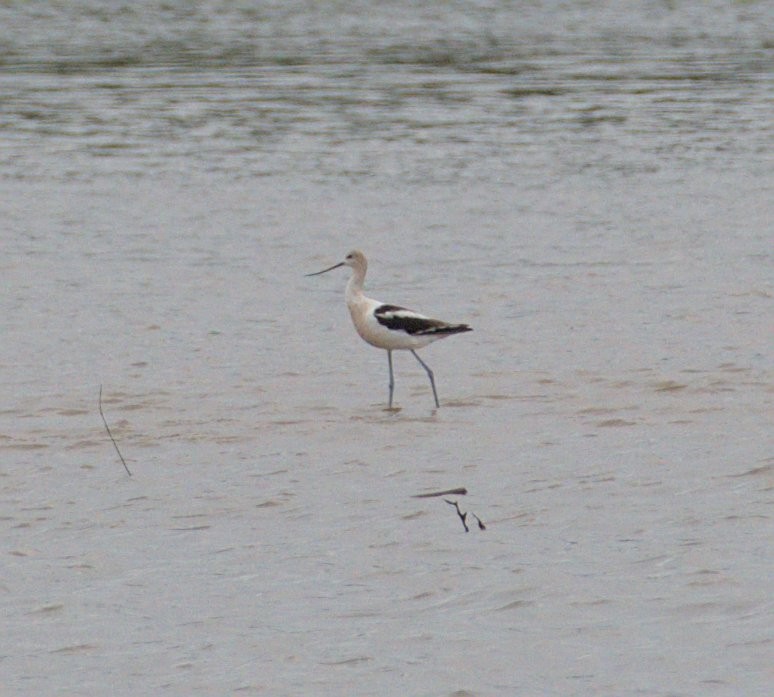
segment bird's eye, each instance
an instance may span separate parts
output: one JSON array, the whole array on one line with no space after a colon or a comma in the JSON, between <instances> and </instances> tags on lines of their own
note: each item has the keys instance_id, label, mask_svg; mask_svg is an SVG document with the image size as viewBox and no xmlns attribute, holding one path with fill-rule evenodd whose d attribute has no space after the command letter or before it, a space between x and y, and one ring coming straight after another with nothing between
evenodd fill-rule
<instances>
[{"instance_id":1,"label":"bird's eye","mask_svg":"<svg viewBox=\"0 0 774 697\"><path fill-rule=\"evenodd\" d=\"M348 254L346 257L346 259L352 259L353 257L353 255L352 254Z\"/></svg>"}]
</instances>

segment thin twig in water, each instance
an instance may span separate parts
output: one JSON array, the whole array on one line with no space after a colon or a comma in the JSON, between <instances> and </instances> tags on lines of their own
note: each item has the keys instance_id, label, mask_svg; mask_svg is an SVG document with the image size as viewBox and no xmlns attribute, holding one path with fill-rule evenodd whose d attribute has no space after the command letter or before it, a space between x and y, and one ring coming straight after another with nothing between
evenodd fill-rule
<instances>
[{"instance_id":1,"label":"thin twig in water","mask_svg":"<svg viewBox=\"0 0 774 697\"><path fill-rule=\"evenodd\" d=\"M132 477L132 475L123 456L120 451L116 441L109 427L102 408L102 384L100 384L98 405L99 407L99 412L106 430L123 465L128 475Z\"/></svg>"}]
</instances>

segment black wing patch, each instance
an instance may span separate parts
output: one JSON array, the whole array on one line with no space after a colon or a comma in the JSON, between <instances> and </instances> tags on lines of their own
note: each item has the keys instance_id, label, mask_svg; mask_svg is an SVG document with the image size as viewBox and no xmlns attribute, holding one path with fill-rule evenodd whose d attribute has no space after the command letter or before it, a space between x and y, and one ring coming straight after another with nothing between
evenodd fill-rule
<instances>
[{"instance_id":1,"label":"black wing patch","mask_svg":"<svg viewBox=\"0 0 774 697\"><path fill-rule=\"evenodd\" d=\"M382 305L375 309L374 314L379 323L391 330L398 331L403 331L410 335L449 334L470 331L471 328L463 324L452 325L441 321L425 317L403 307L391 305Z\"/></svg>"}]
</instances>

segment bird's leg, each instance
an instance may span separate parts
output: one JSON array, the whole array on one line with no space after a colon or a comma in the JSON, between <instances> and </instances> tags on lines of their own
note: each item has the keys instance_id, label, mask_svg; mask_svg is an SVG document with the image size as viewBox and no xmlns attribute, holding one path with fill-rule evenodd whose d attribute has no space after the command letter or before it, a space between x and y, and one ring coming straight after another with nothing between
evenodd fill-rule
<instances>
[{"instance_id":1,"label":"bird's leg","mask_svg":"<svg viewBox=\"0 0 774 697\"><path fill-rule=\"evenodd\" d=\"M434 397L436 408L440 407L435 384L434 379L434 375L432 371L429 367L417 354L412 348L410 351L426 371L430 381Z\"/></svg>"},{"instance_id":2,"label":"bird's leg","mask_svg":"<svg viewBox=\"0 0 774 697\"><path fill-rule=\"evenodd\" d=\"M389 377L389 400L388 409L392 409L394 386L393 366L392 359L392 350L387 350L388 355Z\"/></svg>"}]
</instances>

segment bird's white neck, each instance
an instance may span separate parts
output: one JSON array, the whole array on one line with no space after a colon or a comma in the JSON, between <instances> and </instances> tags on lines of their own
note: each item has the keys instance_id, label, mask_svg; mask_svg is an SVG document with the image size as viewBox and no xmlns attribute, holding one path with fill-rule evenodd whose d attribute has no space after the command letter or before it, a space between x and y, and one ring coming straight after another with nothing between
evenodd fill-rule
<instances>
[{"instance_id":1,"label":"bird's white neck","mask_svg":"<svg viewBox=\"0 0 774 697\"><path fill-rule=\"evenodd\" d=\"M363 300L363 287L365 272L359 269L353 269L353 272L347 284L345 292L345 298L348 306L351 306Z\"/></svg>"}]
</instances>

